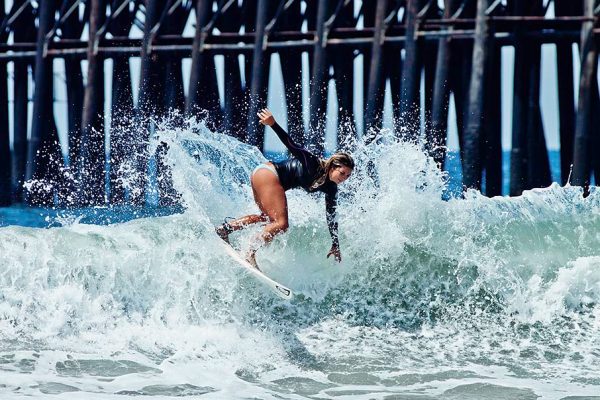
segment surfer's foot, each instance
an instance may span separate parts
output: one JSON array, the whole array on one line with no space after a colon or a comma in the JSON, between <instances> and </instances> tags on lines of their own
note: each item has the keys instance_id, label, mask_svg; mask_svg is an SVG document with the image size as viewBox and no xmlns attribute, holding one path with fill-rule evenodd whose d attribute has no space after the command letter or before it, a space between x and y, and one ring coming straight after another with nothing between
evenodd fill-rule
<instances>
[{"instance_id":1,"label":"surfer's foot","mask_svg":"<svg viewBox=\"0 0 600 400\"><path fill-rule=\"evenodd\" d=\"M247 254L245 258L253 267L260 271L260 269L257 264L255 257L255 253L256 252L252 251L248 253Z\"/></svg>"},{"instance_id":2,"label":"surfer's foot","mask_svg":"<svg viewBox=\"0 0 600 400\"><path fill-rule=\"evenodd\" d=\"M229 224L227 223L222 224L222 225L215 227L215 231L220 238L227 243L230 244L229 238L229 234L233 232L233 230Z\"/></svg>"}]
</instances>

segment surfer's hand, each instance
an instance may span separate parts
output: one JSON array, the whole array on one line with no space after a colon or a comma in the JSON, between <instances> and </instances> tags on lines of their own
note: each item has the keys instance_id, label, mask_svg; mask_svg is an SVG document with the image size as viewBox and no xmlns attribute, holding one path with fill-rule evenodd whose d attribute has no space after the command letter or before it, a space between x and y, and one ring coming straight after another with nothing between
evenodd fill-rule
<instances>
[{"instance_id":1,"label":"surfer's hand","mask_svg":"<svg viewBox=\"0 0 600 400\"><path fill-rule=\"evenodd\" d=\"M264 124L262 125L273 126L275 123L275 119L272 114L267 108L264 108L257 113L260 123Z\"/></svg>"},{"instance_id":2,"label":"surfer's hand","mask_svg":"<svg viewBox=\"0 0 600 400\"><path fill-rule=\"evenodd\" d=\"M334 255L335 259L337 262L341 262L342 259L340 250L338 246L333 245L330 250L328 254L327 253L327 258L328 258L332 255Z\"/></svg>"}]
</instances>

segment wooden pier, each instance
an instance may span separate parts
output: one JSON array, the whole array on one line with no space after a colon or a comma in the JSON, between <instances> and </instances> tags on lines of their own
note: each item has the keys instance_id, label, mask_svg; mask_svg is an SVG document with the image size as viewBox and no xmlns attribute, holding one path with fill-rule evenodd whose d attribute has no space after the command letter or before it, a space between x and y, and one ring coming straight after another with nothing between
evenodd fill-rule
<instances>
[{"instance_id":1,"label":"wooden pier","mask_svg":"<svg viewBox=\"0 0 600 400\"><path fill-rule=\"evenodd\" d=\"M432 157L444 168L448 130L450 96L454 99L464 185L492 196L502 194L501 102L502 47L514 47L514 93L512 113L512 146L510 156L510 195L552 183L540 100L542 44L556 46L557 91L562 182L589 188L590 183L600 181L600 110L598 82L598 49L600 45L600 0L187 0L0 0L0 206L16 203L66 207L115 204L145 205L147 198L149 161L155 159L160 205L177 203L167 167L163 164L164 144L151 155L149 143L154 121L175 110L181 117L208 116L206 123L212 129L263 148L264 132L254 115L266 102L272 54L280 55L288 125L298 141L318 152L324 149L326 115L337 115L339 144L356 135L374 138L383 123L384 89L390 84L395 135L406 140L423 140ZM59 132L54 108L58 89L66 92L67 132ZM362 125L357 125L354 106L356 99L355 76L363 74ZM328 87L333 80L339 110L327 110ZM216 57L223 56L223 89L217 85ZM309 85L302 85L303 57L308 57ZM67 139L68 154L64 156L59 137ZM65 79L54 79L60 62ZM306 127L302 115L303 108L310 112ZM355 58L362 58L362 68L354 68ZM105 93L106 79L110 79L111 93ZM309 104L302 103L308 93Z\"/></svg>"}]
</instances>

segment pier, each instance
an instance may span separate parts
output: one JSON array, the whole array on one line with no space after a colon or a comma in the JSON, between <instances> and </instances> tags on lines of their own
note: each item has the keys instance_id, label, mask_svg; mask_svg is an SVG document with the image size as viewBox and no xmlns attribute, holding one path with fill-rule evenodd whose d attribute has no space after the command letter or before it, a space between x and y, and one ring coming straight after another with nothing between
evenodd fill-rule
<instances>
[{"instance_id":1,"label":"pier","mask_svg":"<svg viewBox=\"0 0 600 400\"><path fill-rule=\"evenodd\" d=\"M151 155L148 143L154 128L152 123L175 111L182 118L207 116L206 126L263 149L265 134L254 115L266 102L272 55L280 55L288 128L299 142L321 152L324 148L326 114L337 114L337 141L342 144L352 136L374 138L382 124L385 85L391 89L394 134L405 140L424 140L426 150L444 169L451 95L454 100L464 187L483 190L488 197L502 194L501 100L501 60L503 47L514 48L512 143L510 155L510 195L519 195L525 190L552 183L540 98L542 45L555 45L559 120L561 183L582 186L586 194L592 182L600 183L600 157L593 154L600 149L600 98L598 86L598 49L600 45L600 1L594 0L253 0L17 0L0 2L0 205L22 204L72 207L118 204L145 205L150 159L155 163L160 205L177 203L168 169L162 161L166 148L161 144ZM67 132L59 132L55 103L57 89L66 92ZM355 114L355 74L362 73L362 123L359 127ZM339 110L327 110L328 88L333 81ZM224 81L222 90L217 83L216 57L222 58ZM303 59L307 56L309 85L302 85ZM302 108L311 112L307 125L302 118ZM363 61L359 72L353 65L358 57ZM65 72L62 81L54 78L58 70ZM303 104L305 90L309 92L310 104ZM123 185L125 172L130 185ZM58 137L69 138L62 145ZM110 93L105 89L110 78Z\"/></svg>"}]
</instances>

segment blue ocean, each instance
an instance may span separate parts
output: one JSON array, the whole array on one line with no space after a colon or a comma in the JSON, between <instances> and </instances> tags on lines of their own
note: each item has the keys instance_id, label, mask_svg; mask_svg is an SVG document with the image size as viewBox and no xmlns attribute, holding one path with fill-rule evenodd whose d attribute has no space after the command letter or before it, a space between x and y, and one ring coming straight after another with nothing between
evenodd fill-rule
<instances>
[{"instance_id":1,"label":"blue ocean","mask_svg":"<svg viewBox=\"0 0 600 400\"><path fill-rule=\"evenodd\" d=\"M343 261L339 264L325 257L330 245L323 198L297 190L288 192L291 228L257 253L257 261L267 274L296 292L291 302L279 299L235 263L224 251L212 227L224 218L256 212L247 178L255 166L266 159L257 149L198 125L162 129L160 139L169 143L167 158L184 205L174 208L94 208L79 210L0 208L0 398L117 399L141 396L151 399L183 398L230 399L600 399L600 196L595 189L584 199L580 188L557 185L524 192L522 196L488 198L475 191L461 192L458 156L449 156L448 173L441 172L418 145L399 142L386 132L369 145L358 143L353 151L359 168L341 188L338 213ZM259 227L232 234L233 245L243 250ZM551 152L553 179L559 181L558 153ZM377 181L362 167L372 163Z\"/></svg>"}]
</instances>

